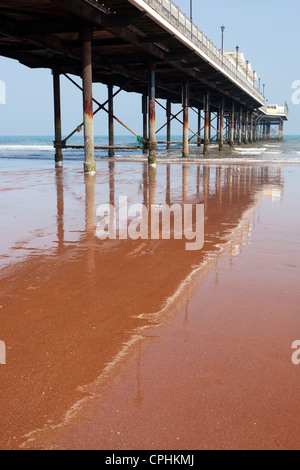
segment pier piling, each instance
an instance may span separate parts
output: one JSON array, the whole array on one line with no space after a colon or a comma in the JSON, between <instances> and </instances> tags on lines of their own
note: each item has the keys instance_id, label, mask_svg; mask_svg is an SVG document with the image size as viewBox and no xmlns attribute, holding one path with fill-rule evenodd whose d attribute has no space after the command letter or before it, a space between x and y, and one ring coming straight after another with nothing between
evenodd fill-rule
<instances>
[{"instance_id":1,"label":"pier piling","mask_svg":"<svg viewBox=\"0 0 300 470\"><path fill-rule=\"evenodd\" d=\"M252 144L253 142L253 124L254 114L255 113L251 112L250 121L250 134L249 143Z\"/></svg>"},{"instance_id":2,"label":"pier piling","mask_svg":"<svg viewBox=\"0 0 300 470\"><path fill-rule=\"evenodd\" d=\"M189 127L189 84L187 80L183 85L182 97L183 113L183 150L182 154L183 158L189 158L189 141L188 137Z\"/></svg>"},{"instance_id":3,"label":"pier piling","mask_svg":"<svg viewBox=\"0 0 300 470\"><path fill-rule=\"evenodd\" d=\"M152 65L149 70L149 154L148 161L149 165L156 165L156 151L157 147L156 138L156 123L155 100L155 86L156 78L155 67Z\"/></svg>"},{"instance_id":4,"label":"pier piling","mask_svg":"<svg viewBox=\"0 0 300 470\"><path fill-rule=\"evenodd\" d=\"M201 115L201 111L202 111L200 107L199 106L198 113L198 129L197 146L200 147L201 147L202 140L201 137L201 122L202 118Z\"/></svg>"},{"instance_id":5,"label":"pier piling","mask_svg":"<svg viewBox=\"0 0 300 470\"><path fill-rule=\"evenodd\" d=\"M96 171L96 166L94 158L94 134L93 111L93 107L92 64L92 31L84 31L82 38L82 61L83 69L82 73L83 85L83 106L84 128L84 138L85 154L84 171L93 175Z\"/></svg>"},{"instance_id":6,"label":"pier piling","mask_svg":"<svg viewBox=\"0 0 300 470\"><path fill-rule=\"evenodd\" d=\"M54 102L54 109L55 131L55 140L54 144L55 148L55 162L58 167L63 166L62 142L62 138L61 115L61 105L60 82L60 75L57 70L53 70L53 80Z\"/></svg>"},{"instance_id":7,"label":"pier piling","mask_svg":"<svg viewBox=\"0 0 300 470\"><path fill-rule=\"evenodd\" d=\"M242 107L240 107L239 122L239 132L238 141L238 145L241 145L242 143L242 129L243 115L243 111Z\"/></svg>"},{"instance_id":8,"label":"pier piling","mask_svg":"<svg viewBox=\"0 0 300 470\"><path fill-rule=\"evenodd\" d=\"M210 134L210 94L211 93L207 92L205 98L205 120L204 139L204 148L203 152L205 156L209 154Z\"/></svg>"},{"instance_id":9,"label":"pier piling","mask_svg":"<svg viewBox=\"0 0 300 470\"><path fill-rule=\"evenodd\" d=\"M246 113L245 130L245 142L243 142L247 145L248 144L248 140L249 124L249 112L247 109Z\"/></svg>"},{"instance_id":10,"label":"pier piling","mask_svg":"<svg viewBox=\"0 0 300 470\"><path fill-rule=\"evenodd\" d=\"M220 102L220 127L219 146L219 150L222 151L224 147L224 116L225 104L225 100L223 97Z\"/></svg>"},{"instance_id":11,"label":"pier piling","mask_svg":"<svg viewBox=\"0 0 300 470\"><path fill-rule=\"evenodd\" d=\"M109 123L109 146L111 147L109 150L109 157L114 157L115 153L114 144L114 115L113 94L113 87L112 85L108 85L108 97L109 101L108 105L109 111L108 119Z\"/></svg>"},{"instance_id":12,"label":"pier piling","mask_svg":"<svg viewBox=\"0 0 300 470\"><path fill-rule=\"evenodd\" d=\"M171 147L171 101L169 100L167 100L167 108L166 112L167 122L167 149L168 151Z\"/></svg>"},{"instance_id":13,"label":"pier piling","mask_svg":"<svg viewBox=\"0 0 300 470\"><path fill-rule=\"evenodd\" d=\"M143 152L144 154L148 154L148 96L145 92L142 96L142 104L143 124Z\"/></svg>"},{"instance_id":14,"label":"pier piling","mask_svg":"<svg viewBox=\"0 0 300 470\"><path fill-rule=\"evenodd\" d=\"M230 138L229 143L230 147L233 147L234 145L234 132L235 114L235 105L236 104L232 103L231 112L231 119L230 123L231 127L230 132Z\"/></svg>"}]
</instances>

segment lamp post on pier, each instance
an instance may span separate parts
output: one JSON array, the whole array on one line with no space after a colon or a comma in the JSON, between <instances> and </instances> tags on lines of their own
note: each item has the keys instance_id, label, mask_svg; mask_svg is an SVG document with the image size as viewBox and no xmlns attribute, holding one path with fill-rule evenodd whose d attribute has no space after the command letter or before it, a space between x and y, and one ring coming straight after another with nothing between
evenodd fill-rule
<instances>
[{"instance_id":1,"label":"lamp post on pier","mask_svg":"<svg viewBox=\"0 0 300 470\"><path fill-rule=\"evenodd\" d=\"M239 60L239 46L237 46L236 49L236 70L238 70Z\"/></svg>"},{"instance_id":2,"label":"lamp post on pier","mask_svg":"<svg viewBox=\"0 0 300 470\"><path fill-rule=\"evenodd\" d=\"M225 25L221 26L222 38L221 51L222 49L222 64L224 60L224 36L225 26L223 26Z\"/></svg>"}]
</instances>

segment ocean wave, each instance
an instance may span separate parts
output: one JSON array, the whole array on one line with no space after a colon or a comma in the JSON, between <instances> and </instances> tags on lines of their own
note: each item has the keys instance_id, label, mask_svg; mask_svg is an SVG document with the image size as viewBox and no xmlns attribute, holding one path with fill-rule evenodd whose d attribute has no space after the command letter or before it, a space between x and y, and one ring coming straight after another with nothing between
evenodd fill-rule
<instances>
[{"instance_id":1,"label":"ocean wave","mask_svg":"<svg viewBox=\"0 0 300 470\"><path fill-rule=\"evenodd\" d=\"M30 150L41 151L53 151L54 147L50 145L0 145L0 151L3 150L25 150L32 151Z\"/></svg>"},{"instance_id":2,"label":"ocean wave","mask_svg":"<svg viewBox=\"0 0 300 470\"><path fill-rule=\"evenodd\" d=\"M267 155L278 155L283 154L283 151L268 151L264 154Z\"/></svg>"}]
</instances>

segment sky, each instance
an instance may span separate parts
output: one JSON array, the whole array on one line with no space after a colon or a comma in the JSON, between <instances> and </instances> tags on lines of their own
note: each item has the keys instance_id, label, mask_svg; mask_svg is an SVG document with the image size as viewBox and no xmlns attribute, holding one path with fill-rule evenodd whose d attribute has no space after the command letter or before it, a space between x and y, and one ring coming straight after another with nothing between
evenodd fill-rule
<instances>
[{"instance_id":1,"label":"sky","mask_svg":"<svg viewBox=\"0 0 300 470\"><path fill-rule=\"evenodd\" d=\"M300 44L300 0L253 0L249 1L233 0L193 0L193 21L214 43L221 49L221 25L225 25L224 49L233 49L238 45L266 87L266 94L269 104L283 104L287 100L290 110L289 121L285 126L285 135L300 135L300 104L292 104L293 83L300 80L299 53L298 48ZM52 78L50 70L31 70L12 60L0 57L0 89L3 81L6 85L6 104L0 104L0 135L53 135L53 107ZM62 77L62 111L63 135L69 134L82 120L82 93ZM141 99L140 95L122 92L115 100L115 114L138 133L142 134ZM107 115L102 111L95 119L95 135L107 135ZM107 97L107 87L97 83L94 87L94 97L102 103ZM190 0L175 0L176 4L189 15L190 9ZM163 125L165 119L165 112L157 109L157 126ZM182 133L181 124L174 124L173 129L174 135ZM126 130L116 124L116 135L128 134ZM196 128L196 115L191 114L191 127Z\"/></svg>"}]
</instances>

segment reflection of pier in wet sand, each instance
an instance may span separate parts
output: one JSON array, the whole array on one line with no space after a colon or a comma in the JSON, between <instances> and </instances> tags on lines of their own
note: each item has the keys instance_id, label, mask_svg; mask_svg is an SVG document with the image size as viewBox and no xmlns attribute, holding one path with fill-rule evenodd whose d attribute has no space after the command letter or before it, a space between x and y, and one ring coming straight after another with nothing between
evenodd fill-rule
<instances>
[{"instance_id":1,"label":"reflection of pier in wet sand","mask_svg":"<svg viewBox=\"0 0 300 470\"><path fill-rule=\"evenodd\" d=\"M145 164L131 165L112 162L103 162L96 176L71 175L76 182L81 213L84 219L84 230L78 230L78 239L70 244L70 217L68 212L70 189L66 181L69 177L68 172L59 168L48 176L56 185L57 202L56 231L57 249L38 251L2 272L2 338L9 347L8 355L9 363L5 372L1 371L1 408L6 410L0 437L1 447L16 448L25 442L25 447L47 447L53 436L63 428L60 423L72 423L77 413L94 398L110 399L110 391L132 367L137 384L136 407L145 402L144 389L141 385L144 375L141 359L147 346L153 344L155 333L154 327L168 328L178 313L184 308L184 325L188 320L189 305L197 291L199 284L223 258L234 258L249 236L256 211L264 193L279 195L283 193L283 181L280 169L242 166L221 167L178 165L159 165L156 169ZM101 242L95 237L95 214L97 205L104 202L115 204L130 180L130 202L141 202L145 204L201 203L205 204L205 244L203 250L195 253L185 251L185 240L125 240L113 240ZM102 428L107 431L110 423L101 421L97 430L96 446L108 446L108 437L103 435ZM142 369L135 370L134 357ZM66 447L78 446L76 439ZM199 316L206 312L199 306ZM122 446L116 439L112 445ZM160 396L161 403L168 399ZM171 427L168 432L174 437ZM179 364L178 375L183 364Z\"/></svg>"}]
</instances>

